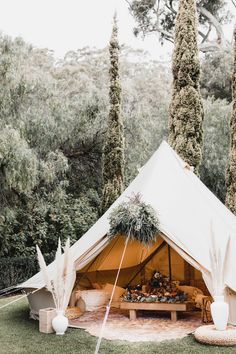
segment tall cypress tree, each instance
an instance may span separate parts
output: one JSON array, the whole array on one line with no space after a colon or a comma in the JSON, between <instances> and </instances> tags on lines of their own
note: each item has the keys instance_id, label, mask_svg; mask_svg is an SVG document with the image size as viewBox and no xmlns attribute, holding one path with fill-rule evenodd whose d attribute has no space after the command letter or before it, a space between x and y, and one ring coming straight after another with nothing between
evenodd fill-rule
<instances>
[{"instance_id":1,"label":"tall cypress tree","mask_svg":"<svg viewBox=\"0 0 236 354\"><path fill-rule=\"evenodd\" d=\"M236 26L234 32L234 68L232 82L232 95L233 101L232 112L230 122L230 142L229 161L229 165L227 170L226 179L227 190L226 199L226 204L229 209L236 215Z\"/></svg>"},{"instance_id":2,"label":"tall cypress tree","mask_svg":"<svg viewBox=\"0 0 236 354\"><path fill-rule=\"evenodd\" d=\"M103 191L101 211L105 212L109 207L118 197L123 192L124 168L124 143L123 122L121 114L121 90L119 72L119 55L120 49L117 36L118 32L117 20L115 14L112 33L109 45L110 59L110 68L109 72L110 80L110 88L109 93L110 107L108 121L107 133L103 153Z\"/></svg>"},{"instance_id":3,"label":"tall cypress tree","mask_svg":"<svg viewBox=\"0 0 236 354\"><path fill-rule=\"evenodd\" d=\"M195 0L180 0L178 12L176 20L175 37L175 46L172 66L173 78L172 99L170 107L169 134L169 141L171 145L176 151L189 165L193 166L197 174L202 156L202 124L204 115L202 102L200 92L200 65L197 41L197 25L196 16L197 16Z\"/></svg>"},{"instance_id":4,"label":"tall cypress tree","mask_svg":"<svg viewBox=\"0 0 236 354\"><path fill-rule=\"evenodd\" d=\"M196 19L197 15L196 4L195 0L179 0L179 6L176 20L175 35L175 46L172 67L173 78L172 99L170 107L169 134L169 141L171 145L175 150L189 165L194 167L194 170L197 174L201 162L202 154L202 126L204 114L200 91L200 65L197 41L197 23ZM189 282L194 278L194 268L186 262L184 262L184 270L185 280Z\"/></svg>"}]
</instances>

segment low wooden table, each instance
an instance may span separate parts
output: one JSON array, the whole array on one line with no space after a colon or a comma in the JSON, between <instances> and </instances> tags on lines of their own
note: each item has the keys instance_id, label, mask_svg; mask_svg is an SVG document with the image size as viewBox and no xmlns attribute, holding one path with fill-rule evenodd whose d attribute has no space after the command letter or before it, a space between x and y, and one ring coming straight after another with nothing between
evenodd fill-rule
<instances>
[{"instance_id":1,"label":"low wooden table","mask_svg":"<svg viewBox=\"0 0 236 354\"><path fill-rule=\"evenodd\" d=\"M120 308L123 309L129 310L130 321L131 320L136 320L137 318L137 310L148 310L163 311L167 311L171 312L171 320L175 322L177 321L177 312L183 312L190 311L194 309L194 302L174 303L165 303L155 302L151 303L143 302L128 302L122 301L124 302L120 302Z\"/></svg>"}]
</instances>

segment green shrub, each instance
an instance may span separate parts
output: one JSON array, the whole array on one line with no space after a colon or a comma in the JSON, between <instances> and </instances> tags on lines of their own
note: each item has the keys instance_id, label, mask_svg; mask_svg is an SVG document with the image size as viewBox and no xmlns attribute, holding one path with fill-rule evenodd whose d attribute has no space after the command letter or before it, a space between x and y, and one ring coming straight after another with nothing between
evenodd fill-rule
<instances>
[{"instance_id":1,"label":"green shrub","mask_svg":"<svg viewBox=\"0 0 236 354\"><path fill-rule=\"evenodd\" d=\"M38 262L36 256L21 256L17 257L5 257L0 259L0 289L4 289L8 287L13 286L20 284L28 279L39 271ZM48 254L45 258L46 263L49 264L54 258Z\"/></svg>"},{"instance_id":2,"label":"green shrub","mask_svg":"<svg viewBox=\"0 0 236 354\"><path fill-rule=\"evenodd\" d=\"M0 265L0 289L2 289L19 284L30 277L38 270L37 261L35 257L15 257L13 258L1 258Z\"/></svg>"}]
</instances>

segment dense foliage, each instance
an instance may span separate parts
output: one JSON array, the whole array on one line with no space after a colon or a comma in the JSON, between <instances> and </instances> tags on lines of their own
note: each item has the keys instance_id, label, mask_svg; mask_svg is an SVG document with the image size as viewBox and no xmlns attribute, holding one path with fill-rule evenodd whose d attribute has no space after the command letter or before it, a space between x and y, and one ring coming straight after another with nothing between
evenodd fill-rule
<instances>
[{"instance_id":1,"label":"dense foliage","mask_svg":"<svg viewBox=\"0 0 236 354\"><path fill-rule=\"evenodd\" d=\"M227 171L226 181L227 185L226 204L232 212L236 215L236 28L235 26L234 35L234 66L232 78L232 99L233 97L232 112L230 122L230 140L229 159L229 163Z\"/></svg>"},{"instance_id":2,"label":"dense foliage","mask_svg":"<svg viewBox=\"0 0 236 354\"><path fill-rule=\"evenodd\" d=\"M118 30L117 21L115 15L112 33L109 45L110 61L109 77L110 81L109 96L109 101L110 105L109 110L108 123L103 153L103 187L101 213L104 213L122 193L124 182L124 135L123 120L121 112L121 94L119 57L120 53L120 47L118 41Z\"/></svg>"},{"instance_id":3,"label":"dense foliage","mask_svg":"<svg viewBox=\"0 0 236 354\"><path fill-rule=\"evenodd\" d=\"M0 202L0 257L29 257L35 253L35 246L37 242L46 256L53 257L59 234L63 241L69 235L73 243L97 220L101 200L102 180L102 171L101 167L102 149L108 113L108 99L109 56L107 50L102 51L86 49L68 53L62 61L55 62L49 51L33 48L19 39L14 40L3 36L0 39L0 78L3 88L0 93L1 120L0 147L0 179L1 187ZM154 149L159 145L166 127L165 119L167 110L166 99L163 95L164 89L168 84L167 70L155 63L144 63L143 54L123 47L121 63L123 94L123 110L126 121L125 135L126 139L125 153L127 158L125 169L126 184L135 176L138 170L150 155L154 143ZM158 88L159 104L154 100L155 88L161 77L163 86ZM140 62L134 63L128 57L140 57ZM146 101L151 108L146 109Z\"/></svg>"},{"instance_id":4,"label":"dense foliage","mask_svg":"<svg viewBox=\"0 0 236 354\"><path fill-rule=\"evenodd\" d=\"M204 98L210 97L214 97L216 99L225 99L230 103L232 99L232 92L231 88L232 84L233 60L233 56L232 49L230 48L228 49L207 54L203 59L202 64L201 87L201 91Z\"/></svg>"},{"instance_id":5,"label":"dense foliage","mask_svg":"<svg viewBox=\"0 0 236 354\"><path fill-rule=\"evenodd\" d=\"M1 64L0 78L3 88L0 95L0 116L1 120L0 149L1 216L0 220L1 242L0 253L1 257L6 256L29 255L35 252L35 244L39 243L46 254L55 248L59 233L63 239L68 235L75 241L87 228L89 223L93 223L96 219L98 198L94 189L84 195L82 189L77 195L70 191L77 188L79 182L69 178L69 171L74 176L75 170L67 156L80 141L80 137L83 133L76 120L76 115L89 108L90 102L84 105L73 107L73 100L69 100L70 92L64 90L62 75L56 76L62 71L62 67L56 68L50 53L32 48L19 39L13 40L2 36L0 50Z\"/></svg>"},{"instance_id":6,"label":"dense foliage","mask_svg":"<svg viewBox=\"0 0 236 354\"><path fill-rule=\"evenodd\" d=\"M49 260L53 258L59 234L63 242L69 235L73 243L97 220L102 192L102 150L109 111L109 50L95 50L84 48L67 54L63 60L55 61L50 51L34 48L21 40L0 36L0 80L1 84L0 101L0 236L1 277L5 284L22 280L13 264L18 268L25 269L27 261L31 272L35 271L33 263L36 242ZM170 100L170 87L171 77L168 65L152 61L147 61L144 53L122 47L120 57L120 76L122 91L121 97L125 140L125 164L124 169L125 185L129 184L141 167L158 147L163 139L167 139L168 127L168 108ZM225 195L224 176L228 151L229 135L227 121L231 108L226 100L208 98L205 102L204 139L203 162L200 170L202 178L209 188L223 200ZM12 280L7 280L7 263L11 268ZM30 274L24 271L26 279Z\"/></svg>"},{"instance_id":7,"label":"dense foliage","mask_svg":"<svg viewBox=\"0 0 236 354\"><path fill-rule=\"evenodd\" d=\"M1 273L0 282L0 289L5 289L12 285L18 284L22 282L30 277L38 271L38 268L36 258L34 255L26 257L22 256L9 258L10 257L1 258L0 267L0 275ZM52 261L52 259L48 257L47 261ZM11 293L11 289L9 289L9 293Z\"/></svg>"},{"instance_id":8,"label":"dense foliage","mask_svg":"<svg viewBox=\"0 0 236 354\"><path fill-rule=\"evenodd\" d=\"M170 110L169 139L170 143L177 153L191 166L193 166L195 171L198 172L202 156L202 124L204 115L203 110L202 101L200 93L200 65L197 40L196 19L196 4L195 0L180 0L175 31L175 46L172 65L173 81L172 97L171 101Z\"/></svg>"},{"instance_id":9,"label":"dense foliage","mask_svg":"<svg viewBox=\"0 0 236 354\"><path fill-rule=\"evenodd\" d=\"M203 157L200 169L200 175L202 180L211 191L224 203L226 191L225 180L225 173L228 161L229 139L229 123L231 107L226 100L214 100L213 98L209 98L204 101L204 109L205 117L203 125L204 136L203 145Z\"/></svg>"}]
</instances>

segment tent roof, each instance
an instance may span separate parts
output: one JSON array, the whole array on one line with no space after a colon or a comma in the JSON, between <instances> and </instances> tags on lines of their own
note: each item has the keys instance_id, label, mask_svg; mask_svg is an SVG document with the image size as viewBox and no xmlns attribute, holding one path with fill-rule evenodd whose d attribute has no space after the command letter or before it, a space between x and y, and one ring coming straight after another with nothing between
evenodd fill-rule
<instances>
[{"instance_id":1,"label":"tent roof","mask_svg":"<svg viewBox=\"0 0 236 354\"><path fill-rule=\"evenodd\" d=\"M113 208L125 200L133 194L140 193L144 202L151 204L157 213L160 221L160 230L167 238L171 242L188 255L204 269L210 270L209 250L211 246L210 231L210 225L213 224L214 232L216 243L221 250L225 249L229 236L231 237L230 250L226 275L227 285L236 291L236 278L233 270L236 269L236 257L234 257L236 250L236 218L214 195L200 180L191 170L187 165L166 142L162 142L159 148L142 168L137 176L129 186L98 221L72 246L76 268L81 269L93 259L109 242L107 235L109 228L109 222L108 217ZM41 271L19 286L27 288L38 288L44 286L44 283ZM48 266L51 276L54 271L54 262Z\"/></svg>"}]
</instances>

